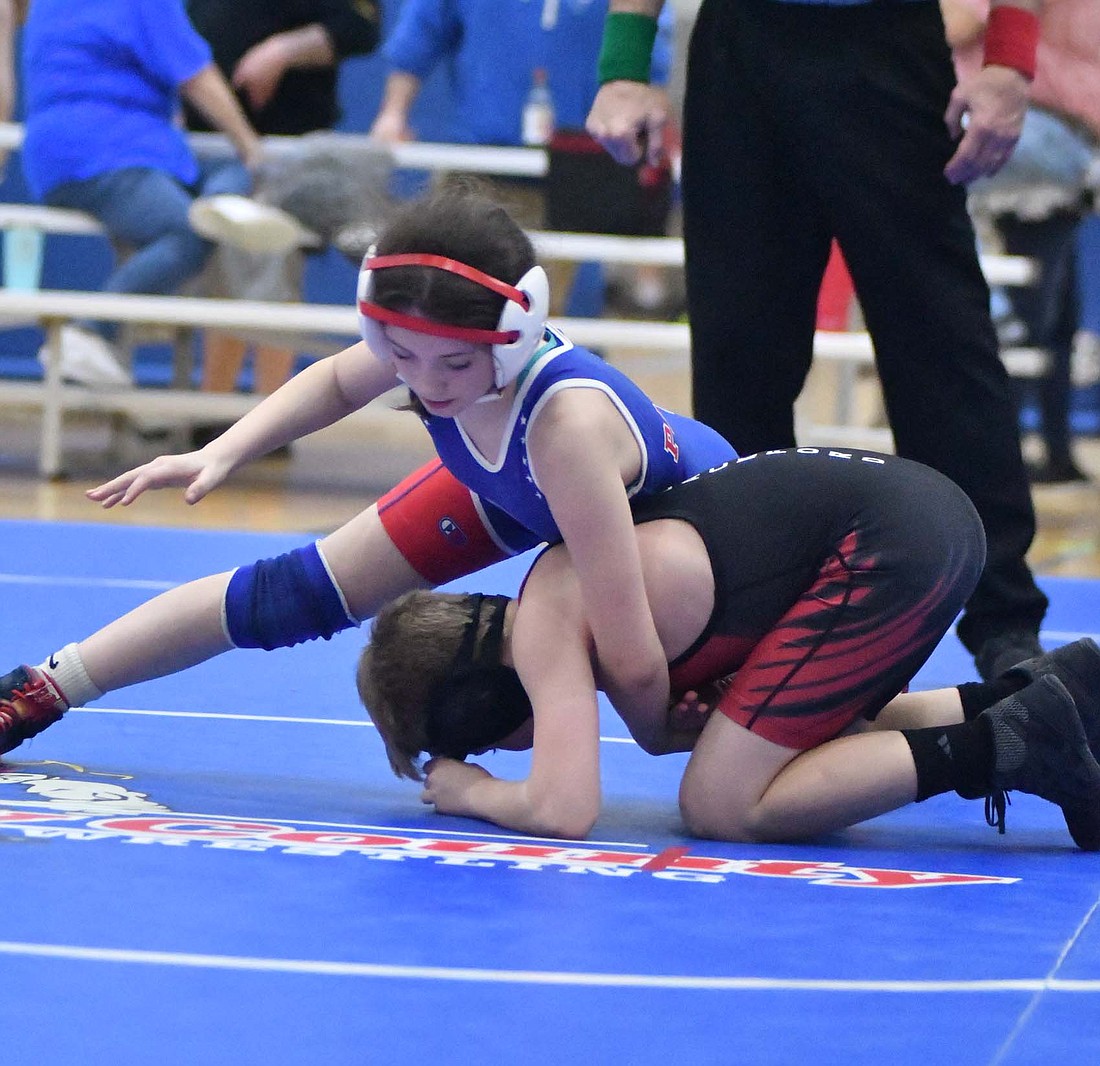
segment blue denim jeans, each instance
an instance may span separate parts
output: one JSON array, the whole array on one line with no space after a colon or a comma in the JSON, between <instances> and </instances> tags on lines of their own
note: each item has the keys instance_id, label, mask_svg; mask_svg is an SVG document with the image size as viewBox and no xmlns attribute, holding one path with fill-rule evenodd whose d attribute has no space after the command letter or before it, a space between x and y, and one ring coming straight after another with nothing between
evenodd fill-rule
<instances>
[{"instance_id":1,"label":"blue denim jeans","mask_svg":"<svg viewBox=\"0 0 1100 1066\"><path fill-rule=\"evenodd\" d=\"M1026 208L1028 192L1037 187L1065 190L1067 204L1082 194L1090 166L1098 148L1079 131L1053 114L1033 106L1026 114L1020 137L1009 160L996 175L973 182L969 191L980 200L985 194L995 194L999 197L995 210L1001 212L1014 209L1015 205L1005 197L1019 195L1022 207Z\"/></svg>"},{"instance_id":2,"label":"blue denim jeans","mask_svg":"<svg viewBox=\"0 0 1100 1066\"><path fill-rule=\"evenodd\" d=\"M1077 279L1077 235L1084 211L1063 210L1039 220L1021 219L1011 214L998 217L997 224L1007 253L1032 257L1038 262L1040 269L1039 281L1034 285L1010 290L1010 298L1015 313L1028 329L1028 343L1047 350L1050 356L1050 368L1040 380L1021 385L1023 396L1034 394L1038 402L1041 432L1048 461L1054 466L1072 463L1072 436L1071 413L1073 393L1071 372L1074 337L1080 322L1080 304Z\"/></svg>"},{"instance_id":3,"label":"blue denim jeans","mask_svg":"<svg viewBox=\"0 0 1100 1066\"><path fill-rule=\"evenodd\" d=\"M238 160L201 161L198 180L188 188L165 172L149 168L126 168L57 186L44 197L47 205L87 211L102 223L112 241L132 248L134 253L117 265L104 283L105 292L164 295L173 293L200 271L214 246L189 228L188 210L195 197L227 193L246 194L251 190L251 176ZM86 324L110 342L116 339L118 323L97 322Z\"/></svg>"},{"instance_id":4,"label":"blue denim jeans","mask_svg":"<svg viewBox=\"0 0 1100 1066\"><path fill-rule=\"evenodd\" d=\"M1020 138L1009 161L995 176L972 183L971 193L979 210L991 212L1007 253L1032 257L1039 263L1040 277L1035 285L991 293L994 317L1012 310L1027 328L1027 342L1050 353L1051 367L1040 380L1020 385L1023 396L1036 395L1047 459L1056 466L1071 463L1071 366L1073 342L1080 315L1076 269L1077 230L1086 210L1084 195L1087 174L1097 149L1089 139L1055 115L1033 106L1027 113Z\"/></svg>"}]
</instances>

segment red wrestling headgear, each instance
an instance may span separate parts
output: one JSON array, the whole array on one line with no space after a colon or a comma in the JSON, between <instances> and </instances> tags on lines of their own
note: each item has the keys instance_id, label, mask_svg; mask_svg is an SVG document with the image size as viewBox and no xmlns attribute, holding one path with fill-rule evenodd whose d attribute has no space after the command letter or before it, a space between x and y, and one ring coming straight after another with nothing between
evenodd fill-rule
<instances>
[{"instance_id":1,"label":"red wrestling headgear","mask_svg":"<svg viewBox=\"0 0 1100 1066\"><path fill-rule=\"evenodd\" d=\"M383 324L392 324L421 333L492 345L495 385L499 390L515 379L541 342L549 309L549 283L541 266L532 267L513 286L464 263L439 255L414 253L374 256L372 247L364 258L358 281L357 304L361 336L377 357L387 362L393 362L393 350L383 328ZM505 304L495 330L452 325L382 307L373 301L373 271L398 266L426 266L458 274L505 297Z\"/></svg>"}]
</instances>

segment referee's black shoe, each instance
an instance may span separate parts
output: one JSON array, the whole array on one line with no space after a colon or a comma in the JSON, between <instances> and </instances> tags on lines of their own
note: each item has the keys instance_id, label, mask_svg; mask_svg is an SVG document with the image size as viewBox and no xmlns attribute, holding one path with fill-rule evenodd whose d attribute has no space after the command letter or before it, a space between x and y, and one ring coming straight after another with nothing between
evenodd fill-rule
<instances>
[{"instance_id":1,"label":"referee's black shoe","mask_svg":"<svg viewBox=\"0 0 1100 1066\"><path fill-rule=\"evenodd\" d=\"M1047 675L1053 675L1062 682L1075 702L1085 733L1090 751L1100 762L1100 646L1092 639L1086 637L1059 647L1052 651L1021 662L1004 672L1004 677L1019 679L1023 687Z\"/></svg>"},{"instance_id":2,"label":"referee's black shoe","mask_svg":"<svg viewBox=\"0 0 1100 1066\"><path fill-rule=\"evenodd\" d=\"M1008 631L988 638L974 652L975 665L982 680L989 681L999 677L1018 663L1043 655L1043 649L1035 632L1021 629Z\"/></svg>"}]
</instances>

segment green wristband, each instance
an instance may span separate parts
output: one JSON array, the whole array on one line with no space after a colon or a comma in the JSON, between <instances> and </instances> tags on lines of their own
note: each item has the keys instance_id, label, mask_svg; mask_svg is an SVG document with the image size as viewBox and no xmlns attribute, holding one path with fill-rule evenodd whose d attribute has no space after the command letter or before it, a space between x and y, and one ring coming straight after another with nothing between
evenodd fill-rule
<instances>
[{"instance_id":1,"label":"green wristband","mask_svg":"<svg viewBox=\"0 0 1100 1066\"><path fill-rule=\"evenodd\" d=\"M657 19L646 15L627 12L611 12L606 17L598 63L598 80L600 84L616 80L627 80L649 84L652 51L657 32Z\"/></svg>"}]
</instances>

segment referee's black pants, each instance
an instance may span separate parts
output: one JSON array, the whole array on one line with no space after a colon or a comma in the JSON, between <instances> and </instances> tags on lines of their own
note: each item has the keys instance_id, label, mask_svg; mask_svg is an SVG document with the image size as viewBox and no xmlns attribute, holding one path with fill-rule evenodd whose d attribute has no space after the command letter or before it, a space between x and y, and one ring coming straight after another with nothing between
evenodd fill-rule
<instances>
[{"instance_id":1,"label":"referee's black pants","mask_svg":"<svg viewBox=\"0 0 1100 1066\"><path fill-rule=\"evenodd\" d=\"M981 517L988 540L987 566L959 625L959 638L974 653L987 637L1015 629L1037 630L1048 604L1024 559L1035 533L1035 516L1022 459L1014 391L999 355L963 188L950 185L942 171L954 148L943 119L955 78L936 0L880 1L840 7L773 0L703 0L689 50L684 121L683 180L687 294L692 331L694 415L723 433L742 454L795 443L793 407L811 363L817 296L833 236L842 246L874 345L896 452L940 470L967 492Z\"/></svg>"}]
</instances>

